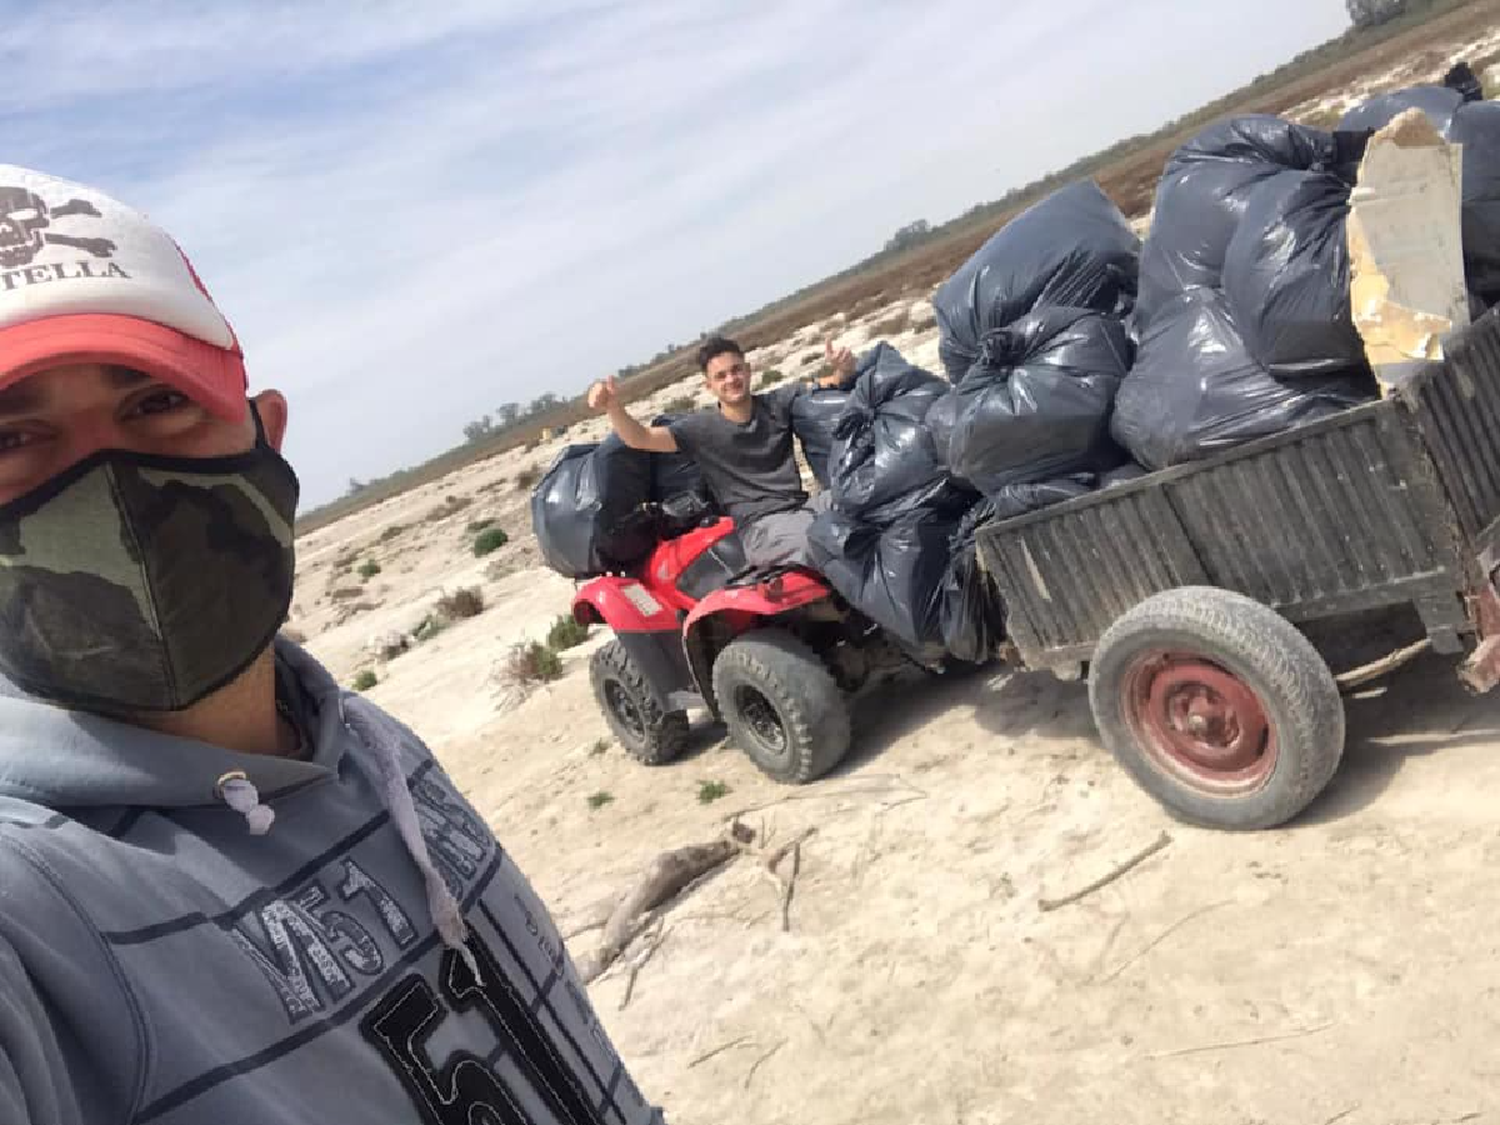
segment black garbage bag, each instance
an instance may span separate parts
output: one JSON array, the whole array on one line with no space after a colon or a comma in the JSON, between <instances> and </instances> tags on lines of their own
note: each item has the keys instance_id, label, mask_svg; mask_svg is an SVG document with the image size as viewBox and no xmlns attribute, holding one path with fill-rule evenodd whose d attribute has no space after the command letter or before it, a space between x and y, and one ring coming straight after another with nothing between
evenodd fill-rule
<instances>
[{"instance_id":1,"label":"black garbage bag","mask_svg":"<svg viewBox=\"0 0 1500 1125\"><path fill-rule=\"evenodd\" d=\"M1058 190L1007 223L938 289L932 301L940 330L940 354L950 381L959 382L977 358L983 336L1040 307L1075 307L1126 316L1134 304L1140 243L1120 211L1092 180L1084 180Z\"/></svg>"},{"instance_id":2,"label":"black garbage bag","mask_svg":"<svg viewBox=\"0 0 1500 1125\"><path fill-rule=\"evenodd\" d=\"M1145 331L1160 309L1188 287L1218 287L1230 241L1236 232L1251 192L1263 181L1286 170L1338 170L1349 176L1359 160L1357 151L1333 134L1268 115L1247 115L1211 124L1177 149L1167 163L1157 189L1151 228L1141 250L1138 300L1134 316L1138 331Z\"/></svg>"},{"instance_id":3,"label":"black garbage bag","mask_svg":"<svg viewBox=\"0 0 1500 1125\"><path fill-rule=\"evenodd\" d=\"M648 454L651 467L650 499L659 503L686 492L708 496L697 461L687 454L678 452L669 454L653 453ZM664 414L653 419L651 425L656 426L667 426L676 419L678 415Z\"/></svg>"},{"instance_id":4,"label":"black garbage bag","mask_svg":"<svg viewBox=\"0 0 1500 1125\"><path fill-rule=\"evenodd\" d=\"M1349 371L1365 364L1363 344L1353 320L1350 296L1350 260L1345 231L1351 187L1332 172L1280 172L1253 189L1226 255L1223 272L1223 289L1227 307L1252 359L1278 377Z\"/></svg>"},{"instance_id":5,"label":"black garbage bag","mask_svg":"<svg viewBox=\"0 0 1500 1125\"><path fill-rule=\"evenodd\" d=\"M1086 495L1099 487L1100 475L1089 473L1078 473L1038 482L1013 483L1001 486L988 496L996 519L1008 519Z\"/></svg>"},{"instance_id":6,"label":"black garbage bag","mask_svg":"<svg viewBox=\"0 0 1500 1125\"><path fill-rule=\"evenodd\" d=\"M926 421L928 410L949 388L943 380L907 362L896 349L883 342L860 358L854 385L839 422L829 464L830 485L835 505L843 512L867 523L884 524L915 508L965 506L974 499L968 490L952 482L940 463Z\"/></svg>"},{"instance_id":7,"label":"black garbage bag","mask_svg":"<svg viewBox=\"0 0 1500 1125\"><path fill-rule=\"evenodd\" d=\"M961 516L949 510L916 507L884 527L865 522L840 511L821 512L812 524L808 539L814 567L848 601L912 653L926 657L940 655L943 646L944 592L952 539Z\"/></svg>"},{"instance_id":8,"label":"black garbage bag","mask_svg":"<svg viewBox=\"0 0 1500 1125\"><path fill-rule=\"evenodd\" d=\"M985 661L994 656L1005 635L1004 607L998 592L978 561L976 539L977 529L995 518L995 507L990 501L984 500L972 506L957 525L950 541L950 558L943 582L941 614L942 647L953 657L975 664Z\"/></svg>"},{"instance_id":9,"label":"black garbage bag","mask_svg":"<svg viewBox=\"0 0 1500 1125\"><path fill-rule=\"evenodd\" d=\"M1354 132L1376 131L1384 127L1406 110L1415 108L1425 113L1439 131L1447 136L1454 114L1465 101L1464 95L1458 91L1442 85L1418 85L1378 95L1348 110L1339 121L1338 130Z\"/></svg>"},{"instance_id":10,"label":"black garbage bag","mask_svg":"<svg viewBox=\"0 0 1500 1125\"><path fill-rule=\"evenodd\" d=\"M1465 60L1460 60L1450 68L1443 78L1442 85L1459 93L1465 102L1476 102L1485 98L1482 83Z\"/></svg>"},{"instance_id":11,"label":"black garbage bag","mask_svg":"<svg viewBox=\"0 0 1500 1125\"><path fill-rule=\"evenodd\" d=\"M653 519L643 506L650 499L651 465L647 454L631 449L613 435L596 445L571 445L562 451L533 491L531 502L533 528L547 564L567 578L581 578L628 568L649 553L657 538Z\"/></svg>"},{"instance_id":12,"label":"black garbage bag","mask_svg":"<svg viewBox=\"0 0 1500 1125\"><path fill-rule=\"evenodd\" d=\"M819 485L824 488L830 487L829 462L836 437L838 424L852 393L849 389L829 387L805 392L793 400L791 411L791 425L794 433L801 443L808 465Z\"/></svg>"},{"instance_id":13,"label":"black garbage bag","mask_svg":"<svg viewBox=\"0 0 1500 1125\"><path fill-rule=\"evenodd\" d=\"M1141 464L1154 469L1207 457L1244 442L1275 434L1338 412L1375 396L1374 382L1367 372L1360 375L1311 375L1281 381L1251 359L1218 291L1192 288L1163 309L1142 338L1134 368L1119 386L1112 423L1112 434Z\"/></svg>"},{"instance_id":14,"label":"black garbage bag","mask_svg":"<svg viewBox=\"0 0 1500 1125\"><path fill-rule=\"evenodd\" d=\"M984 339L980 358L929 415L929 425L939 457L953 475L988 496L1009 485L1038 482L1074 473L1101 472L1127 459L1109 435L1109 419L1115 392L1131 365L1134 347L1121 320L1082 309L1048 308L1023 316L1007 328L992 330Z\"/></svg>"},{"instance_id":15,"label":"black garbage bag","mask_svg":"<svg viewBox=\"0 0 1500 1125\"><path fill-rule=\"evenodd\" d=\"M1464 145L1462 161L1462 223L1465 269L1469 288L1486 308L1500 303L1500 102L1481 101L1463 104L1455 114L1449 132L1449 140Z\"/></svg>"}]
</instances>

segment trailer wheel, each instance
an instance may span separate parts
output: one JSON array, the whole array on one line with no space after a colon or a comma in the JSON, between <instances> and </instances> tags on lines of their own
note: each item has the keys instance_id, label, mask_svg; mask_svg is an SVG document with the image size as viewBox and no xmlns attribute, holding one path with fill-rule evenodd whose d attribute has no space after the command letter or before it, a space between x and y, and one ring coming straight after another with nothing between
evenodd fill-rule
<instances>
[{"instance_id":1,"label":"trailer wheel","mask_svg":"<svg viewBox=\"0 0 1500 1125\"><path fill-rule=\"evenodd\" d=\"M766 775L783 783L804 784L822 776L841 760L850 746L850 703L816 654L799 639L777 628L754 629L730 642L716 659L713 669L714 691L731 738Z\"/></svg>"},{"instance_id":2,"label":"trailer wheel","mask_svg":"<svg viewBox=\"0 0 1500 1125\"><path fill-rule=\"evenodd\" d=\"M689 732L688 715L683 711L664 711L657 702L644 675L619 640L612 640L595 652L590 662L590 676L595 698L611 729L629 755L646 765L662 765L678 757L685 748Z\"/></svg>"},{"instance_id":3,"label":"trailer wheel","mask_svg":"<svg viewBox=\"0 0 1500 1125\"><path fill-rule=\"evenodd\" d=\"M1311 643L1276 611L1237 593L1211 587L1183 587L1155 595L1117 619L1099 643L1091 667L1090 702L1103 742L1136 781L1178 818L1204 826L1240 830L1267 828L1282 824L1302 811L1330 781L1341 758L1345 735L1343 706L1333 674Z\"/></svg>"}]
</instances>

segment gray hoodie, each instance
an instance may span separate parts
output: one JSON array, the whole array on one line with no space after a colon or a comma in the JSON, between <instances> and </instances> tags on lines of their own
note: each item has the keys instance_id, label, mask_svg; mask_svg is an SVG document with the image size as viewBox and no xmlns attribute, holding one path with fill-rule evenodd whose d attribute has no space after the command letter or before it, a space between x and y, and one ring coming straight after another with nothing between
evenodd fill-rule
<instances>
[{"instance_id":1,"label":"gray hoodie","mask_svg":"<svg viewBox=\"0 0 1500 1125\"><path fill-rule=\"evenodd\" d=\"M547 912L506 853L413 733L357 696L347 695L306 653L278 641L278 670L314 746L305 761L248 756L64 710L27 698L0 680L0 1122L4 1125L418 1125L646 1124L662 1120L628 1077L586 997ZM241 770L275 819L262 836L220 796L223 776Z\"/></svg>"}]
</instances>

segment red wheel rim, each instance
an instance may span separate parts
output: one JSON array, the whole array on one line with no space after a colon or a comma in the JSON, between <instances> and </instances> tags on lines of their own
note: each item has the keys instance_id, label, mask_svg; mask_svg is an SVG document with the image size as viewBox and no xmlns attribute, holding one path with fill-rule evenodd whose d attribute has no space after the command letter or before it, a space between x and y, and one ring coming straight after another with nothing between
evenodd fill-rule
<instances>
[{"instance_id":1,"label":"red wheel rim","mask_svg":"<svg viewBox=\"0 0 1500 1125\"><path fill-rule=\"evenodd\" d=\"M1157 767L1198 790L1213 796L1240 795L1261 787L1275 769L1277 750L1275 732L1255 691L1223 666L1191 654L1155 652L1136 658L1125 678L1124 705L1138 744Z\"/></svg>"}]
</instances>

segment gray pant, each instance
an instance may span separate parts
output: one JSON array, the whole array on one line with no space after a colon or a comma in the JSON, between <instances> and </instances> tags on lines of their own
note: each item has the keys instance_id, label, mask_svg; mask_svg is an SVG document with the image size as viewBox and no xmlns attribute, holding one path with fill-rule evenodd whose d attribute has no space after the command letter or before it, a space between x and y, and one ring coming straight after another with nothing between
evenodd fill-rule
<instances>
[{"instance_id":1,"label":"gray pant","mask_svg":"<svg viewBox=\"0 0 1500 1125\"><path fill-rule=\"evenodd\" d=\"M815 516L831 507L831 492L824 491L812 497L803 507L773 513L760 517L741 529L740 533L748 564L756 569L790 566L811 568L807 537Z\"/></svg>"}]
</instances>

